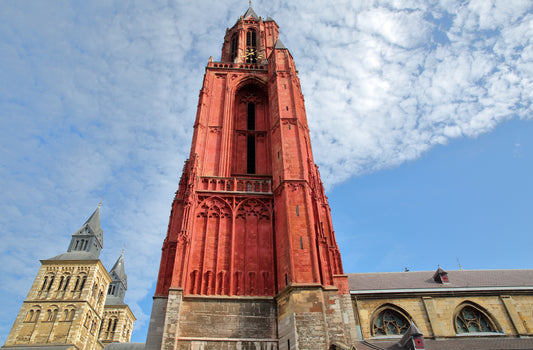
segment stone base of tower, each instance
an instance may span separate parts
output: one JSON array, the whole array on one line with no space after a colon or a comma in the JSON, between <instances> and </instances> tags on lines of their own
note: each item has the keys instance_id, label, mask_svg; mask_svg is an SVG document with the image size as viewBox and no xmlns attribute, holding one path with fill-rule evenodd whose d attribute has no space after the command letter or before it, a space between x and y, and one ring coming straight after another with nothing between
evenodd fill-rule
<instances>
[{"instance_id":1,"label":"stone base of tower","mask_svg":"<svg viewBox=\"0 0 533 350\"><path fill-rule=\"evenodd\" d=\"M356 340L356 335L353 328L354 316L350 295L340 293L337 288L326 289L321 286L313 285L297 285L293 284L280 293L277 298L278 312L278 326L279 350L305 350L328 349L334 344L352 345Z\"/></svg>"},{"instance_id":2,"label":"stone base of tower","mask_svg":"<svg viewBox=\"0 0 533 350\"><path fill-rule=\"evenodd\" d=\"M274 298L246 297L196 296L183 296L182 290L170 290L169 295L165 303L163 298L154 298L154 303L146 345L146 350L172 349L187 350L217 350L221 349L234 350L248 349L259 350L278 350L278 345L276 321L276 302ZM156 307L158 311L154 314Z\"/></svg>"}]
</instances>

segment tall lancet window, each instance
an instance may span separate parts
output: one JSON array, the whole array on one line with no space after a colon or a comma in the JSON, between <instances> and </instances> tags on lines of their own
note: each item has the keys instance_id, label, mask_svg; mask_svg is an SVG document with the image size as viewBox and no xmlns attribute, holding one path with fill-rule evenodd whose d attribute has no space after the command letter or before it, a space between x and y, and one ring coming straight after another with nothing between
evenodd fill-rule
<instances>
[{"instance_id":1,"label":"tall lancet window","mask_svg":"<svg viewBox=\"0 0 533 350\"><path fill-rule=\"evenodd\" d=\"M249 63L256 63L257 61L257 51L256 32L253 30L248 30L246 36L246 62Z\"/></svg>"},{"instance_id":2,"label":"tall lancet window","mask_svg":"<svg viewBox=\"0 0 533 350\"><path fill-rule=\"evenodd\" d=\"M231 39L231 47L230 45L231 51L231 60L233 63L236 57L237 57L238 51L238 35L236 34L234 34Z\"/></svg>"},{"instance_id":3,"label":"tall lancet window","mask_svg":"<svg viewBox=\"0 0 533 350\"><path fill-rule=\"evenodd\" d=\"M256 170L256 166L255 156L256 152L255 141L255 137L254 133L249 133L247 139L247 174L255 174ZM247 108L247 127L248 131L255 131L255 105L253 102L249 102Z\"/></svg>"}]
</instances>

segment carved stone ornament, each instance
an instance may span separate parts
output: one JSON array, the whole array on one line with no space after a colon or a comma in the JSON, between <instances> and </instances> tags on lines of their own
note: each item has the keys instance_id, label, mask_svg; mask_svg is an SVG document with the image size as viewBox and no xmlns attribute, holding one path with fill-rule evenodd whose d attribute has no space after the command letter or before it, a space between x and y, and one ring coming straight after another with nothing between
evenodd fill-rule
<instances>
[{"instance_id":1,"label":"carved stone ornament","mask_svg":"<svg viewBox=\"0 0 533 350\"><path fill-rule=\"evenodd\" d=\"M267 207L263 202L256 199L248 199L241 203L238 208L236 218L244 219L248 216L257 216L261 220L266 219L266 220L270 219L270 213Z\"/></svg>"},{"instance_id":2,"label":"carved stone ornament","mask_svg":"<svg viewBox=\"0 0 533 350\"><path fill-rule=\"evenodd\" d=\"M289 124L293 125L297 125L297 121L296 118L282 118L282 121L283 125L287 125Z\"/></svg>"},{"instance_id":3,"label":"carved stone ornament","mask_svg":"<svg viewBox=\"0 0 533 350\"><path fill-rule=\"evenodd\" d=\"M215 197L210 197L205 200L201 202L199 207L197 210L197 217L220 218L222 219L227 218L231 218L232 214L232 210L226 202L219 198Z\"/></svg>"},{"instance_id":4,"label":"carved stone ornament","mask_svg":"<svg viewBox=\"0 0 533 350\"><path fill-rule=\"evenodd\" d=\"M222 127L220 126L210 126L209 129L210 133L219 134L221 131Z\"/></svg>"}]
</instances>

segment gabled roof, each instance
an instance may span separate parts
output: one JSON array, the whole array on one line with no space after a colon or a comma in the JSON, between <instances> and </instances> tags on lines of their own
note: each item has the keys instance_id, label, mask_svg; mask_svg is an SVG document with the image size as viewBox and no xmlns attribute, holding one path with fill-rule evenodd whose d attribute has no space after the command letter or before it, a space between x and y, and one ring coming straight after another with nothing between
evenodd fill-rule
<instances>
[{"instance_id":1,"label":"gabled roof","mask_svg":"<svg viewBox=\"0 0 533 350\"><path fill-rule=\"evenodd\" d=\"M533 269L526 269L522 270L463 270L447 271L451 283L445 284L436 283L432 277L435 271L417 271L385 273L347 273L350 290L353 293L363 293L367 292L380 293L394 292L423 290L455 289L459 288L464 289L487 288L529 288L533 289Z\"/></svg>"}]
</instances>

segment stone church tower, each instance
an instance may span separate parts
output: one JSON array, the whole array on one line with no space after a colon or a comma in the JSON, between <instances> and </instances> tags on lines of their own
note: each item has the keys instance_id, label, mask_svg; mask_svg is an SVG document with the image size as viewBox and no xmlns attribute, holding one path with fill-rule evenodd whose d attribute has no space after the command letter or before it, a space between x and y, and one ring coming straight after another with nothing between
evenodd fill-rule
<instances>
[{"instance_id":1,"label":"stone church tower","mask_svg":"<svg viewBox=\"0 0 533 350\"><path fill-rule=\"evenodd\" d=\"M100 209L99 206L86 222L73 235L67 252L46 260L41 260L42 265L22 306L5 344L1 349L8 350L47 348L89 350L98 350L103 348L107 342L128 342L135 317L123 300L126 289L126 278L123 256L121 256L109 274L99 259L100 252L103 247L103 233L100 223ZM112 337L108 337L109 332L101 332L102 325L107 328L111 321Z\"/></svg>"},{"instance_id":2,"label":"stone church tower","mask_svg":"<svg viewBox=\"0 0 533 350\"><path fill-rule=\"evenodd\" d=\"M190 157L186 162L172 207L167 235L163 244L161 261L147 342L148 349L326 349L336 342L351 344L355 341L353 311L350 298L347 277L343 273L341 260L332 225L330 210L312 153L303 97L295 64L289 51L278 38L279 28L274 20L258 17L251 6L231 29L227 29L223 44L220 62L209 60L200 93Z\"/></svg>"}]
</instances>

